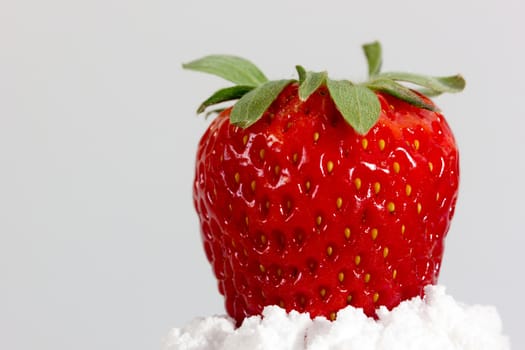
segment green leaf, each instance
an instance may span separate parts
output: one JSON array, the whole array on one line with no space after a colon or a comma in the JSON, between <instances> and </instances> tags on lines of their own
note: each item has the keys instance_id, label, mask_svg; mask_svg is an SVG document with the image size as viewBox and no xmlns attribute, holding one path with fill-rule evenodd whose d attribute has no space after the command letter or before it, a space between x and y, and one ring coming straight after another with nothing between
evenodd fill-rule
<instances>
[{"instance_id":1,"label":"green leaf","mask_svg":"<svg viewBox=\"0 0 525 350\"><path fill-rule=\"evenodd\" d=\"M237 85L232 87L224 88L217 91L200 105L196 113L202 113L209 106L223 102L238 99L240 98L250 91L255 88L252 86Z\"/></svg>"},{"instance_id":2,"label":"green leaf","mask_svg":"<svg viewBox=\"0 0 525 350\"><path fill-rule=\"evenodd\" d=\"M363 135L367 133L378 120L380 113L380 104L378 99L374 92L365 86L355 85L348 81L344 80L335 80L327 79L327 84L329 92L337 108L341 113L345 120L354 128L356 132Z\"/></svg>"},{"instance_id":3,"label":"green leaf","mask_svg":"<svg viewBox=\"0 0 525 350\"><path fill-rule=\"evenodd\" d=\"M408 88L392 80L386 79L376 79L366 83L367 87L373 90L382 91L407 102L417 107L426 109L431 110L436 110L435 106L427 102L420 96L416 93Z\"/></svg>"},{"instance_id":4,"label":"green leaf","mask_svg":"<svg viewBox=\"0 0 525 350\"><path fill-rule=\"evenodd\" d=\"M435 90L426 88L420 88L416 90L418 91L418 92L428 97L433 97L438 96L442 94L442 92L439 92Z\"/></svg>"},{"instance_id":5,"label":"green leaf","mask_svg":"<svg viewBox=\"0 0 525 350\"><path fill-rule=\"evenodd\" d=\"M409 82L434 91L440 93L446 92L451 93L459 92L463 90L465 86L465 81L461 75L457 75L445 77L434 77L409 73L392 72L378 74L377 78L384 78L398 81Z\"/></svg>"},{"instance_id":6,"label":"green leaf","mask_svg":"<svg viewBox=\"0 0 525 350\"><path fill-rule=\"evenodd\" d=\"M306 72L305 78L302 82L299 87L299 97L302 101L306 101L310 95L318 89L322 84L326 82L327 76L327 72L310 72Z\"/></svg>"},{"instance_id":7,"label":"green leaf","mask_svg":"<svg viewBox=\"0 0 525 350\"><path fill-rule=\"evenodd\" d=\"M252 90L243 96L233 107L230 117L230 122L241 127L246 128L258 121L282 91L292 80L280 80L276 81L270 81Z\"/></svg>"},{"instance_id":8,"label":"green leaf","mask_svg":"<svg viewBox=\"0 0 525 350\"><path fill-rule=\"evenodd\" d=\"M302 84L302 83L306 78L306 72L305 68L299 65L296 65L296 70L298 74L299 79L299 83Z\"/></svg>"},{"instance_id":9,"label":"green leaf","mask_svg":"<svg viewBox=\"0 0 525 350\"><path fill-rule=\"evenodd\" d=\"M229 55L211 55L183 64L183 68L208 73L216 75L239 85L258 86L268 81L264 74L251 62L243 58Z\"/></svg>"},{"instance_id":10,"label":"green leaf","mask_svg":"<svg viewBox=\"0 0 525 350\"><path fill-rule=\"evenodd\" d=\"M369 76L372 77L379 74L382 64L382 49L380 43L377 41L363 45L363 49L367 60L368 66Z\"/></svg>"}]
</instances>

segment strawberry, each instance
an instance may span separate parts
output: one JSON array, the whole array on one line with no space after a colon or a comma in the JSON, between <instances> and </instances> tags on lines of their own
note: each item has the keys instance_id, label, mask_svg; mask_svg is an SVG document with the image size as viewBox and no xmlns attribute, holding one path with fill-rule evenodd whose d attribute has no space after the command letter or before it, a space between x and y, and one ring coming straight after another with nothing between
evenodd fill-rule
<instances>
[{"instance_id":1,"label":"strawberry","mask_svg":"<svg viewBox=\"0 0 525 350\"><path fill-rule=\"evenodd\" d=\"M225 297L226 311L240 324L245 317L261 313L264 306L275 304L284 308L334 319L338 310L348 305L362 308L367 315L375 317L375 310L382 305L391 308L408 298L422 295L426 284L436 284L442 259L445 239L454 211L458 189L459 175L458 152L453 135L445 119L428 97L399 83L406 82L423 87L428 95L463 90L464 80L459 75L439 78L403 73L381 73L381 48L378 42L363 46L369 65L370 81L360 84L330 79L326 72L310 72L297 65L299 79L270 81L251 62L235 56L210 56L185 64L184 68L216 74L237 84L218 91L200 106L199 113L218 103L238 99L234 106L221 111L209 126L198 146L194 187L194 204L199 216L205 253L218 280L219 290Z\"/></svg>"}]
</instances>

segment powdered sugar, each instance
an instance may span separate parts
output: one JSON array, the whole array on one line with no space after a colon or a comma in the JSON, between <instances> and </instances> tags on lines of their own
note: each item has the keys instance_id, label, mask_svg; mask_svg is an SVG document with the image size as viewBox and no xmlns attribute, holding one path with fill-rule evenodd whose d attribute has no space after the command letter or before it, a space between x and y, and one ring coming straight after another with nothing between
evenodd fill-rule
<instances>
[{"instance_id":1,"label":"powdered sugar","mask_svg":"<svg viewBox=\"0 0 525 350\"><path fill-rule=\"evenodd\" d=\"M502 332L502 322L494 307L477 305L469 306L457 302L450 296L446 294L444 286L429 286L425 289L426 295L424 299L416 298L402 303L391 311L383 308L378 311L378 320L370 319L359 309L348 307L338 312L336 320L332 322L320 317L311 320L308 314L303 314L293 311L288 314L282 309L276 306L266 307L262 317L256 316L246 319L240 327L236 329L233 320L225 316L217 316L195 319L183 328L176 328L171 331L165 342L164 350L350 350L510 350L509 339Z\"/></svg>"}]
</instances>

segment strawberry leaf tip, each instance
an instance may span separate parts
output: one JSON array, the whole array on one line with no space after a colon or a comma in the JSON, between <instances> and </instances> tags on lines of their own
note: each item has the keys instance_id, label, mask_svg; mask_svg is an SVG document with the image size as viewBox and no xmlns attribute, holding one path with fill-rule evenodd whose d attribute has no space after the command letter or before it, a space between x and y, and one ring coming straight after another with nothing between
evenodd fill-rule
<instances>
[{"instance_id":1,"label":"strawberry leaf tip","mask_svg":"<svg viewBox=\"0 0 525 350\"><path fill-rule=\"evenodd\" d=\"M239 85L258 86L268 81L266 77L259 68L249 61L240 57L229 55L211 55L183 64L183 68L208 73L216 75Z\"/></svg>"},{"instance_id":2,"label":"strawberry leaf tip","mask_svg":"<svg viewBox=\"0 0 525 350\"><path fill-rule=\"evenodd\" d=\"M298 74L299 80L299 82L301 85L306 78L306 73L307 73L304 67L300 66L301 65L296 65L296 70Z\"/></svg>"},{"instance_id":3,"label":"strawberry leaf tip","mask_svg":"<svg viewBox=\"0 0 525 350\"><path fill-rule=\"evenodd\" d=\"M340 81L328 79L327 86L330 94L337 108L348 123L360 134L366 134L371 127L376 123L380 115L380 104L378 98L369 88L358 85L354 85L350 82L346 80L340 80Z\"/></svg>"},{"instance_id":4,"label":"strawberry leaf tip","mask_svg":"<svg viewBox=\"0 0 525 350\"><path fill-rule=\"evenodd\" d=\"M429 103L422 97L412 90L392 80L386 79L375 79L365 84L367 87L375 91L379 91L387 93L402 100L406 101L415 106L421 108L429 110L435 110L435 106Z\"/></svg>"},{"instance_id":5,"label":"strawberry leaf tip","mask_svg":"<svg viewBox=\"0 0 525 350\"><path fill-rule=\"evenodd\" d=\"M234 106L231 113L230 118L231 123L244 128L248 127L261 118L264 113L281 92L292 80L279 80L277 81L269 81L259 86L242 96Z\"/></svg>"},{"instance_id":6,"label":"strawberry leaf tip","mask_svg":"<svg viewBox=\"0 0 525 350\"><path fill-rule=\"evenodd\" d=\"M244 95L255 88L253 86L237 85L230 87L224 88L217 91L211 96L201 104L197 110L197 113L203 113L207 107L223 102L234 100L238 99L244 96Z\"/></svg>"},{"instance_id":7,"label":"strawberry leaf tip","mask_svg":"<svg viewBox=\"0 0 525 350\"><path fill-rule=\"evenodd\" d=\"M307 71L305 74L304 79L300 79L299 92L299 97L302 101L306 101L310 95L316 91L320 86L326 83L327 76L327 72L319 72L321 73Z\"/></svg>"},{"instance_id":8,"label":"strawberry leaf tip","mask_svg":"<svg viewBox=\"0 0 525 350\"><path fill-rule=\"evenodd\" d=\"M251 62L241 57L229 55L211 55L183 64L183 68L212 74L230 81L236 85L218 90L200 105L197 112L202 113L209 107L222 102L238 100L233 107L230 117L231 123L244 128L248 127L258 121L287 85L296 81L299 86L298 93L301 101L305 101L322 86L326 86L331 97L342 116L359 134L366 134L376 123L380 114L380 104L375 92L386 93L420 108L431 110L436 110L435 106L421 95L435 96L445 93L454 93L462 91L465 86L465 81L461 75L438 77L398 72L381 72L382 60L382 49L380 43L376 41L362 46L368 65L369 81L359 84L355 84L347 80L333 80L328 77L328 73L307 71L304 67L296 65L298 80L281 80L269 81L262 71ZM415 90L405 86L406 83L416 85Z\"/></svg>"},{"instance_id":9,"label":"strawberry leaf tip","mask_svg":"<svg viewBox=\"0 0 525 350\"><path fill-rule=\"evenodd\" d=\"M437 93L454 93L462 91L465 87L465 81L461 75L457 75L445 77L434 77L409 73L393 72L377 74L377 78L411 83L431 90Z\"/></svg>"},{"instance_id":10,"label":"strawberry leaf tip","mask_svg":"<svg viewBox=\"0 0 525 350\"><path fill-rule=\"evenodd\" d=\"M382 61L382 51L381 46L379 42L376 41L374 42L363 45L363 50L367 59L369 74L369 78L379 73L381 69Z\"/></svg>"}]
</instances>

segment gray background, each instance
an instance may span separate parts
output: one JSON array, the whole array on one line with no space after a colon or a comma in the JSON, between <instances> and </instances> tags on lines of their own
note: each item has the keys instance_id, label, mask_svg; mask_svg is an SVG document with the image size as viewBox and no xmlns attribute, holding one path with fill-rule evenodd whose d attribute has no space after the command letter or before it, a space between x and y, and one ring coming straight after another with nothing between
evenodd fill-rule
<instances>
[{"instance_id":1,"label":"gray background","mask_svg":"<svg viewBox=\"0 0 525 350\"><path fill-rule=\"evenodd\" d=\"M191 188L195 147L208 122L193 113L200 101L226 83L217 78L180 70L180 63L211 53L233 53L251 58L271 77L293 77L295 63L317 70L328 69L334 77L365 78L366 66L360 50L360 44L379 38L384 45L385 70L407 70L438 75L462 72L468 80L468 88L460 95L443 96L437 99L455 132L461 151L462 177L460 198L449 238L440 282L460 301L497 305L515 349L524 349L521 316L525 291L523 276L525 169L523 86L525 54L523 37L525 5L521 0L363 1L170 1L106 0L74 1L0 0L0 349L157 349L171 327L181 326L194 317L223 313L222 302L201 248L196 216L192 208Z\"/></svg>"}]
</instances>

